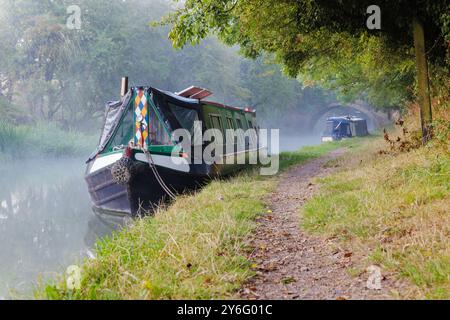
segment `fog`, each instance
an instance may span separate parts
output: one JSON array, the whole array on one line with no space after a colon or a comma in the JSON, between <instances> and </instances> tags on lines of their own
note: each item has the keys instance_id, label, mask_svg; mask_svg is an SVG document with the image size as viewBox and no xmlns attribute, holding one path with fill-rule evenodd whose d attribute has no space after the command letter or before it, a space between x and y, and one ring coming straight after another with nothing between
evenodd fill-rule
<instances>
[{"instance_id":1,"label":"fog","mask_svg":"<svg viewBox=\"0 0 450 320\"><path fill-rule=\"evenodd\" d=\"M295 151L304 146L308 146L317 145L321 143L321 135L317 134L318 135L298 135L298 136L290 134L285 134L287 135L281 135L280 138L280 152L289 151Z\"/></svg>"},{"instance_id":2,"label":"fog","mask_svg":"<svg viewBox=\"0 0 450 320\"><path fill-rule=\"evenodd\" d=\"M295 79L288 79L282 73L279 66L270 62L270 56L262 56L253 61L238 56L238 48L228 48L212 36L198 46L186 46L185 50L175 51L167 37L168 31L166 27L151 28L148 22L158 20L171 9L165 0L144 1L133 0L121 1L91 0L78 1L80 23L74 26L66 10L72 1L44 1L24 0L20 1L0 0L0 186L0 298L28 293L33 283L40 276L49 277L88 256L97 237L108 234L120 224L116 221L109 222L92 215L90 201L83 178L85 158L94 147L102 125L105 102L119 99L120 78L128 75L131 85L146 85L176 92L192 85L203 87L215 92L211 99L217 102L255 109L261 128L280 129L280 151L292 151L306 145L319 144L324 122L323 116L311 130L310 116L314 111L337 101L334 93L317 87L304 87Z\"/></svg>"},{"instance_id":3,"label":"fog","mask_svg":"<svg viewBox=\"0 0 450 320\"><path fill-rule=\"evenodd\" d=\"M106 225L91 212L90 200L83 179L84 164L81 158L71 159L22 161L18 163L4 164L0 166L0 240L1 244L0 257L0 298L15 297L29 297L33 287L40 278L44 279L55 276L56 272L64 272L67 266L92 255L91 250L98 237L108 234L116 228L116 224Z\"/></svg>"},{"instance_id":4,"label":"fog","mask_svg":"<svg viewBox=\"0 0 450 320\"><path fill-rule=\"evenodd\" d=\"M175 92L193 85L207 88L215 94L210 98L217 102L256 109L262 123L267 127L281 127L289 120L295 120L301 126L306 114L321 106L335 101L334 93L314 87L303 88L297 80L285 77L280 70L280 66L273 64L270 56L262 56L254 61L238 56L238 48L230 48L220 43L212 36L197 46L188 45L182 50L174 50L167 36L169 29L165 27L150 27L149 22L158 20L170 10L169 1L155 0L149 1L131 0L125 1L85 0L79 2L79 25L72 25L71 15L66 12L71 1L51 1L38 5L32 0L14 1L0 0L0 42L4 49L0 51L0 115L4 118L19 124L55 123L61 127L97 134L101 127L105 101L119 99L120 78L128 75L131 85L147 85Z\"/></svg>"}]
</instances>

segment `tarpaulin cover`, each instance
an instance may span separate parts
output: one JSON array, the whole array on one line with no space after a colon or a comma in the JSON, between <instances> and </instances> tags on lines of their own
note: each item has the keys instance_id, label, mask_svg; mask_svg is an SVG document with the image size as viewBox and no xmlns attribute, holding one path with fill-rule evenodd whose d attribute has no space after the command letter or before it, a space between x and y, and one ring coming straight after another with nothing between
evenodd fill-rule
<instances>
[{"instance_id":1,"label":"tarpaulin cover","mask_svg":"<svg viewBox=\"0 0 450 320\"><path fill-rule=\"evenodd\" d=\"M159 112L163 114L170 123L165 123L169 128L174 129L180 127L184 127L186 120L193 121L197 119L196 116L201 107L199 100L186 98L178 96L171 92L161 90L153 88L148 88L148 93ZM98 146L88 159L88 162L95 158L99 153L103 152L110 141L113 137L125 111L130 107L130 101L137 88L133 88L119 101L109 102L106 104L105 117L105 121ZM189 112L184 113L180 112L180 109L170 108L169 103L178 107L185 108L196 111L196 114ZM184 123L180 124L180 120L185 116ZM186 128L190 131L191 127ZM178 123L178 126L173 125Z\"/></svg>"},{"instance_id":2,"label":"tarpaulin cover","mask_svg":"<svg viewBox=\"0 0 450 320\"><path fill-rule=\"evenodd\" d=\"M121 117L128 106L133 93L131 89L120 101L114 101L106 103L105 112L105 120L98 146L88 159L88 162L95 158L96 156L104 150L114 133L116 128L119 124Z\"/></svg>"}]
</instances>

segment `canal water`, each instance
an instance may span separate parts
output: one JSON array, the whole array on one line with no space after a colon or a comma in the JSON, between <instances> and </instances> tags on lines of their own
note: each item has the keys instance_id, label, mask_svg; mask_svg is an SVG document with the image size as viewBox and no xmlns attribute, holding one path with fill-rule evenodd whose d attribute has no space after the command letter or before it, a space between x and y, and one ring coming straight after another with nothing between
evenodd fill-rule
<instances>
[{"instance_id":1,"label":"canal water","mask_svg":"<svg viewBox=\"0 0 450 320\"><path fill-rule=\"evenodd\" d=\"M99 217L92 212L86 185L84 181L85 159L63 159L18 161L14 163L0 163L0 299L32 297L33 288L39 280L54 278L58 274L63 273L69 265L81 262L84 258L93 258L93 246L98 238L109 235L124 223L116 218ZM302 146L320 143L320 137L294 137L290 135L280 135L280 151L292 151Z\"/></svg>"},{"instance_id":2,"label":"canal water","mask_svg":"<svg viewBox=\"0 0 450 320\"><path fill-rule=\"evenodd\" d=\"M279 148L280 152L289 151L296 151L305 146L311 146L321 144L321 137L319 134L313 135L306 135L298 136L281 132L280 135L280 139Z\"/></svg>"},{"instance_id":3,"label":"canal water","mask_svg":"<svg viewBox=\"0 0 450 320\"><path fill-rule=\"evenodd\" d=\"M57 160L46 160L22 161L15 163L0 164L0 299L5 299L17 297L30 297L34 286L39 279L47 279L52 277L57 273L64 272L68 265L79 262L86 257L93 257L92 248L97 238L109 234L117 228L117 224L98 217L92 212L86 185L83 180L84 172L84 159L61 159Z\"/></svg>"}]
</instances>

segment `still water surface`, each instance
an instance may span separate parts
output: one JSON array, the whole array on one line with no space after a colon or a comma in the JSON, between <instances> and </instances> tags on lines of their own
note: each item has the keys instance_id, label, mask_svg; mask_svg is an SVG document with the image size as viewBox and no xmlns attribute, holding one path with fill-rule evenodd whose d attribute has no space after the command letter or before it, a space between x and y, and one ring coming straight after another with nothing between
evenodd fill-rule
<instances>
[{"instance_id":1,"label":"still water surface","mask_svg":"<svg viewBox=\"0 0 450 320\"><path fill-rule=\"evenodd\" d=\"M89 197L84 179L84 159L70 159L34 160L0 164L0 299L15 297L31 297L33 287L40 278L48 279L64 271L71 264L79 262L84 258L93 256L92 249L96 240L100 237L108 235L120 225L121 221L98 217L92 211ZM280 140L280 151L292 151L302 146L320 143L320 137L297 137L282 134Z\"/></svg>"},{"instance_id":2,"label":"still water surface","mask_svg":"<svg viewBox=\"0 0 450 320\"><path fill-rule=\"evenodd\" d=\"M98 237L110 234L116 225L99 218L92 213L89 196L83 179L84 171L84 159L60 159L58 160L38 160L4 164L0 164L0 299L18 296L30 297L33 286L39 278L48 278L54 276L58 272L64 272L67 266L80 261L86 257L92 256L91 248Z\"/></svg>"}]
</instances>

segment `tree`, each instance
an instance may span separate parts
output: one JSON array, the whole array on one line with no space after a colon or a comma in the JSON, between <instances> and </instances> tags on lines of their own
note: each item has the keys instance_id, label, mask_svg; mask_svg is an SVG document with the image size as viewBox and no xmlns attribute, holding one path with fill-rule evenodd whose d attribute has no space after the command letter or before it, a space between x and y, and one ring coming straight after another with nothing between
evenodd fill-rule
<instances>
[{"instance_id":1,"label":"tree","mask_svg":"<svg viewBox=\"0 0 450 320\"><path fill-rule=\"evenodd\" d=\"M273 52L280 63L284 65L286 73L296 77L309 69L319 69L324 74L336 69L335 61L342 61L343 57L350 58L344 64L338 74L338 79L329 76L324 82L333 85L335 81L354 81L357 88L356 92L367 94L366 90L375 89L384 81L385 74L379 74L366 86L361 86L370 74L361 72L367 61L376 60L380 51L376 49L373 54L363 50L363 45L348 46L364 39L369 39L380 48L388 48L388 53L382 52L381 57L386 65L390 64L398 68L404 51L409 55L413 46L413 20L417 31L422 23L425 27L424 36L427 40L422 50L416 50L419 70L419 93L422 112L423 134L424 143L428 140L432 118L426 90L427 84L425 51L432 64L447 66L446 56L448 33L448 3L444 0L412 1L378 1L382 16L382 28L378 31L369 31L366 26L367 10L373 1L361 0L345 0L337 1L315 0L245 0L188 0L176 12L168 15L162 20L162 24L174 24L169 35L175 47L182 47L189 42L196 44L211 33L216 33L222 41L230 45L239 44L243 53L249 57L257 57L262 51ZM404 68L399 77L390 78L388 87L395 88L400 87L391 83L401 83L408 78L411 64L399 68ZM419 37L422 33L416 32L416 46L420 46L423 41ZM402 97L408 97L407 90L414 84L411 83L403 89ZM390 62L394 56L398 64ZM321 65L324 61L333 62ZM376 68L370 71L377 72Z\"/></svg>"},{"instance_id":2,"label":"tree","mask_svg":"<svg viewBox=\"0 0 450 320\"><path fill-rule=\"evenodd\" d=\"M214 37L207 38L200 46L186 46L185 50L175 51L167 37L168 27L156 29L148 25L149 19L159 19L172 9L165 0L142 1L138 0L117 1L97 0L80 0L75 3L81 8L81 30L72 30L66 27L67 14L66 9L74 1L66 0L43 0L39 2L32 0L0 0L0 42L2 46L0 53L0 95L0 115L8 114L14 119L24 122L23 115L28 122L45 121L57 122L66 128L90 130L100 127L103 114L105 100L118 98L120 77L128 75L132 85L148 85L173 91L179 91L193 84L213 90L215 101L240 106L253 105L262 116L269 115L273 120L282 109L294 109L301 105L308 105L312 95L319 102L326 92L313 88L302 89L297 82L282 76L278 66L265 63L263 58L256 61L245 59L237 54L238 48L225 46ZM10 105L17 105L21 118Z\"/></svg>"}]
</instances>

